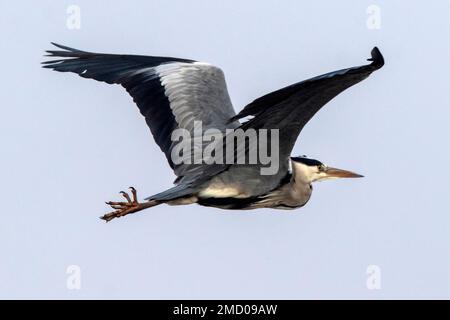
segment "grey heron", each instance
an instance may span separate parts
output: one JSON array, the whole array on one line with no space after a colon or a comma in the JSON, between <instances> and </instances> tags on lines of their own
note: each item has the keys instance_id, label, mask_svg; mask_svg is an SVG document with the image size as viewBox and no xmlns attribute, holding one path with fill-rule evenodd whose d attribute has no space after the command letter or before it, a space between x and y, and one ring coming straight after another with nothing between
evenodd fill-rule
<instances>
[{"instance_id":1,"label":"grey heron","mask_svg":"<svg viewBox=\"0 0 450 320\"><path fill-rule=\"evenodd\" d=\"M223 72L216 66L187 59L166 57L93 53L51 43L62 50L49 50L47 56L59 58L44 62L43 67L62 72L73 72L81 77L123 86L133 99L146 121L156 142L165 155L177 178L173 187L139 202L135 189L131 188L131 195L122 191L125 201L106 202L115 210L101 217L106 221L164 203L171 205L197 204L225 209L253 209L260 208L293 209L304 206L311 197L313 182L334 178L353 178L362 176L353 172L330 167L317 160L301 157L291 157L291 151L302 129L318 110L341 92L368 77L371 73L384 65L384 58L375 46L371 52L370 64L335 71L296 83L263 96L253 101L236 114L229 97ZM262 163L244 164L216 163L210 164L200 163L174 162L171 156L174 146L171 135L174 130L181 128L193 133L195 121L201 121L206 129L213 128L223 132L229 129L276 129L279 133L278 159L279 167L274 174L262 175L260 171ZM253 118L241 123L242 119L249 116Z\"/></svg>"}]
</instances>

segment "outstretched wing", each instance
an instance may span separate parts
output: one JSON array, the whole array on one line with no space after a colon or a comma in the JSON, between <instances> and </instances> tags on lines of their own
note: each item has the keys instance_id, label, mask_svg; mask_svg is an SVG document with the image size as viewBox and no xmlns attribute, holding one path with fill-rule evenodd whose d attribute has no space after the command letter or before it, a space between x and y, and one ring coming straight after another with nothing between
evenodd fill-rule
<instances>
[{"instance_id":1,"label":"outstretched wing","mask_svg":"<svg viewBox=\"0 0 450 320\"><path fill-rule=\"evenodd\" d=\"M264 194L276 187L285 176L289 166L290 155L298 136L303 128L319 109L341 92L366 78L374 71L382 67L384 63L383 57L378 49L374 48L371 53L372 57L368 60L373 62L367 65L345 69L329 73L300 82L271 93L257 99L248 105L237 115L231 118L231 122L247 116L255 116L240 127L244 130L251 129L278 129L279 137L278 154L271 154L272 158L277 156L279 170L273 175L260 175L262 164L232 165L227 169L228 178L232 180L239 176L239 184L242 189L252 190L252 195ZM266 150L271 150L270 143Z\"/></svg>"},{"instance_id":2,"label":"outstretched wing","mask_svg":"<svg viewBox=\"0 0 450 320\"><path fill-rule=\"evenodd\" d=\"M172 131L178 128L186 129L193 134L194 121L201 121L203 129L214 128L221 130L237 127L238 122L231 123L227 120L236 115L229 97L223 72L220 68L204 63L197 62L192 60L166 57L108 54L102 54L82 51L53 43L57 47L64 50L50 50L48 56L63 58L56 60L43 62L43 67L62 72L73 72L85 78L89 78L108 83L122 85L132 97L146 121L156 142L165 154L169 164L179 178L187 174L195 174L199 171L197 166L186 164L174 164L171 158L171 151L174 145L171 139Z\"/></svg>"},{"instance_id":3,"label":"outstretched wing","mask_svg":"<svg viewBox=\"0 0 450 320\"><path fill-rule=\"evenodd\" d=\"M232 117L230 121L235 121L247 116L255 116L253 118L242 125L242 129L279 129L280 139L280 161L288 160L293 147L301 131L308 121L327 103L343 91L368 77L372 72L381 68L384 64L384 60L378 48L375 47L371 52L370 64L362 66L339 70L315 77L289 86L263 96L255 100L248 105L237 115Z\"/></svg>"}]
</instances>

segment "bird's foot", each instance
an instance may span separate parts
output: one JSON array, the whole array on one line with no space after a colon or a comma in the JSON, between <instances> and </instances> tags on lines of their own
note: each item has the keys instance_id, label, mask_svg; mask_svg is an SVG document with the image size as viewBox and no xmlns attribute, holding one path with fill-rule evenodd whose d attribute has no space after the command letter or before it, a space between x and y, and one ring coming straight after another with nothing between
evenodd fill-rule
<instances>
[{"instance_id":1,"label":"bird's foot","mask_svg":"<svg viewBox=\"0 0 450 320\"><path fill-rule=\"evenodd\" d=\"M124 202L116 202L110 201L105 203L112 207L115 211L109 213L102 216L101 218L107 222L115 218L119 218L129 214L131 214L146 208L149 207L145 204L138 202L137 197L137 193L134 187L130 187L131 197L127 192L121 191L120 194L127 200Z\"/></svg>"}]
</instances>

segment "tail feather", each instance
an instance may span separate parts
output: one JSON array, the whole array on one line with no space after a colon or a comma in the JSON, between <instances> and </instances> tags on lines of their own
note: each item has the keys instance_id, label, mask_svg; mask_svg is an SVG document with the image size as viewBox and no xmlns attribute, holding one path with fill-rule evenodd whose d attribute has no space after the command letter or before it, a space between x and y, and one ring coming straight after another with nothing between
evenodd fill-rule
<instances>
[{"instance_id":1,"label":"tail feather","mask_svg":"<svg viewBox=\"0 0 450 320\"><path fill-rule=\"evenodd\" d=\"M184 197L191 195L197 191L195 189L191 187L186 185L181 184L173 187L160 193L145 198L145 200L155 200L159 202L167 202L167 201L176 199Z\"/></svg>"}]
</instances>

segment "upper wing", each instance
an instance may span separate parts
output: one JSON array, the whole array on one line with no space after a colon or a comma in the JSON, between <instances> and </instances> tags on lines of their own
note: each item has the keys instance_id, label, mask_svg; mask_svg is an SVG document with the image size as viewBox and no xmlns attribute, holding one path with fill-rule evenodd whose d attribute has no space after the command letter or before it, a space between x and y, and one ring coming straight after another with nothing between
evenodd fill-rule
<instances>
[{"instance_id":1,"label":"upper wing","mask_svg":"<svg viewBox=\"0 0 450 320\"><path fill-rule=\"evenodd\" d=\"M268 175L261 174L261 168L268 166L260 164L230 165L224 174L228 180L233 183L237 182L240 188L244 190L251 190L252 195L262 195L276 188L285 176L289 166L289 158L293 147L301 130L320 108L344 90L368 77L374 71L382 67L384 63L383 58L378 49L374 48L372 52L371 64L363 66L345 69L329 73L307 80L300 82L266 95L257 99L248 105L236 116L231 118L231 122L249 115L255 117L242 124L241 129L278 129L279 139L277 155L272 153L272 148L269 138L267 148L272 158L277 157L278 169L274 174ZM255 145L250 146L246 145L242 153L249 160L248 152L254 151ZM258 147L261 148L261 141L258 141Z\"/></svg>"},{"instance_id":2,"label":"upper wing","mask_svg":"<svg viewBox=\"0 0 450 320\"><path fill-rule=\"evenodd\" d=\"M230 122L250 115L255 117L242 125L242 129L279 129L280 146L279 151L280 161L288 161L291 152L296 140L302 129L321 107L343 91L368 77L374 71L380 68L384 65L384 60L379 50L375 47L371 52L371 58L367 60L373 62L367 65L335 71L306 80L289 86L268 94L257 99L248 105L236 116L232 117Z\"/></svg>"},{"instance_id":3,"label":"upper wing","mask_svg":"<svg viewBox=\"0 0 450 320\"><path fill-rule=\"evenodd\" d=\"M199 170L194 165L184 164L174 164L171 158L171 151L174 145L171 139L172 130L179 128L187 129L194 134L194 121L201 121L204 129L211 128L222 130L236 127L238 122L230 123L228 120L235 115L228 93L224 76L222 70L212 65L191 60L166 57L107 54L91 53L52 43L64 51L47 51L51 57L61 57L61 59L44 62L44 68L48 68L62 72L73 72L85 78L90 78L112 84L121 84L132 97L146 121L156 142L165 154L168 161L175 173L180 178L187 174L194 174Z\"/></svg>"}]
</instances>

